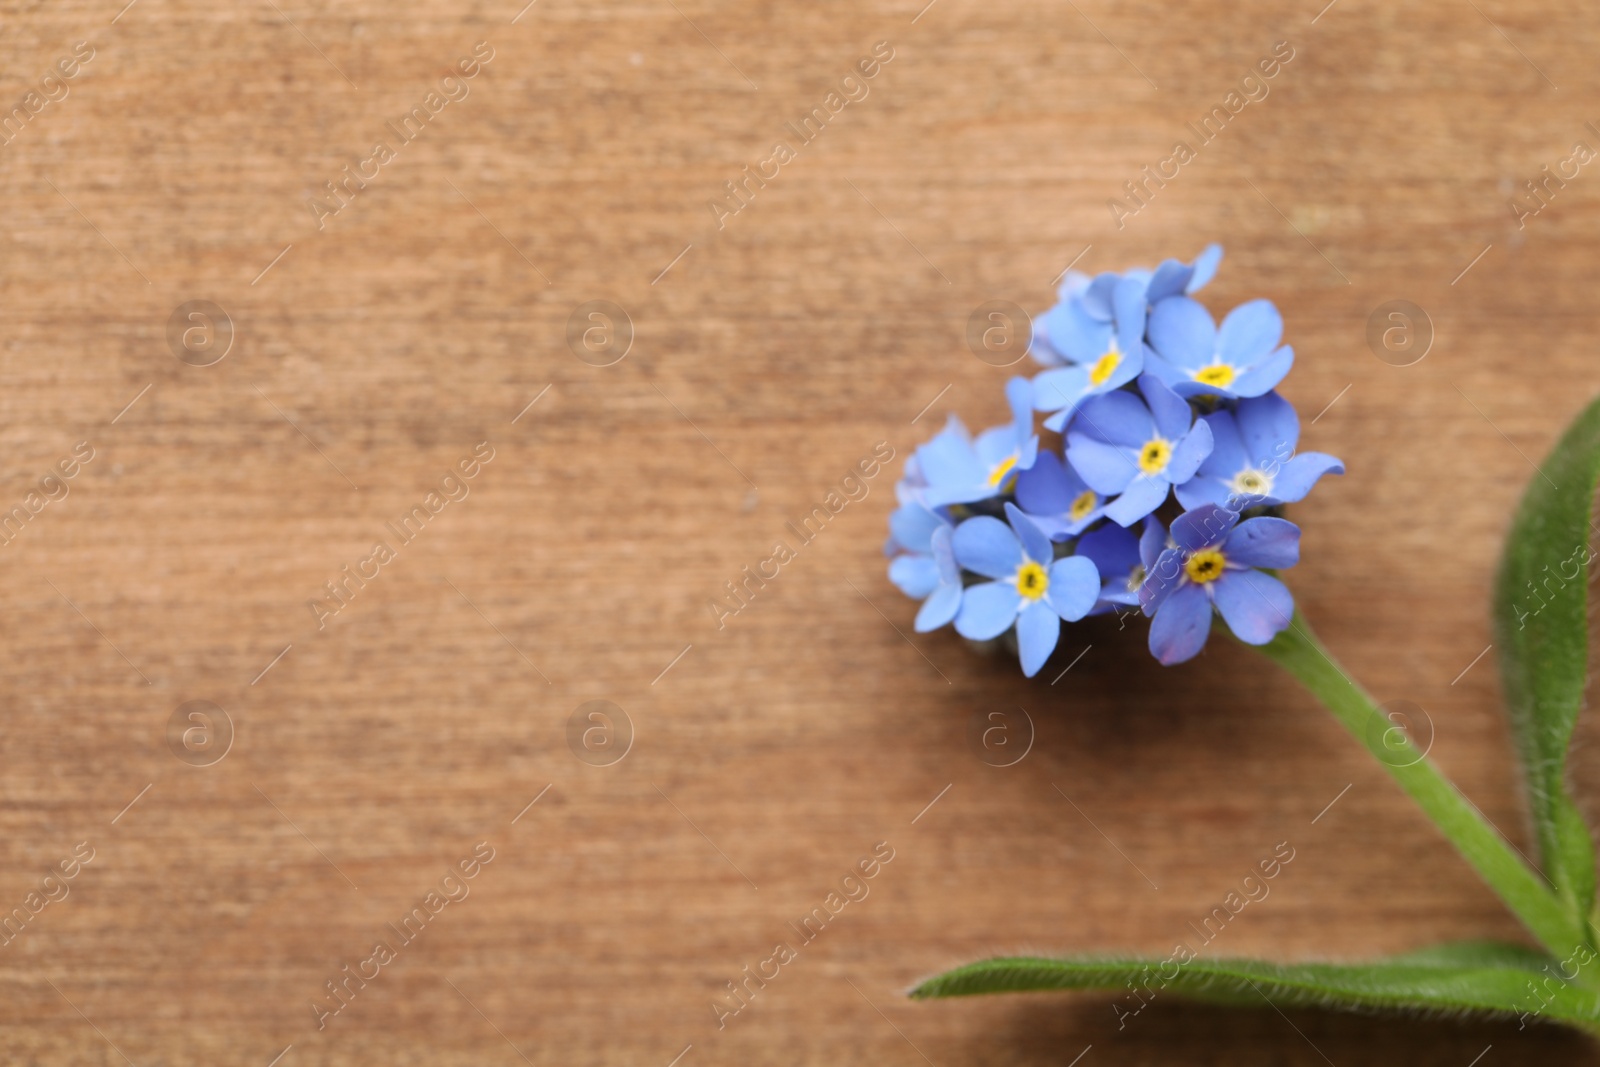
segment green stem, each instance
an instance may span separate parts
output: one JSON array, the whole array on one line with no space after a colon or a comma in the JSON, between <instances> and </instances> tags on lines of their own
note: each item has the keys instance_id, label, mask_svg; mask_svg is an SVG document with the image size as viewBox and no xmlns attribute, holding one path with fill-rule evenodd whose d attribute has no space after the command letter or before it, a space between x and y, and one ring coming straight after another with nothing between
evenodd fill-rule
<instances>
[{"instance_id":1,"label":"green stem","mask_svg":"<svg viewBox=\"0 0 1600 1067\"><path fill-rule=\"evenodd\" d=\"M1591 944L1587 930L1484 817L1428 760L1407 735L1384 715L1369 696L1333 660L1298 613L1289 628L1258 650L1294 675L1375 756L1527 928L1559 959L1566 959L1577 946Z\"/></svg>"}]
</instances>

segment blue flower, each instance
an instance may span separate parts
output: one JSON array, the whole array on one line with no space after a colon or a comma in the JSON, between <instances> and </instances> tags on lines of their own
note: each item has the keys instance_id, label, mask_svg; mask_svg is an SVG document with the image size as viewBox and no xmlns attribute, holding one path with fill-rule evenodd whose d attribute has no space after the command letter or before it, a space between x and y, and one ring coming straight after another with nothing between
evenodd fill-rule
<instances>
[{"instance_id":1,"label":"blue flower","mask_svg":"<svg viewBox=\"0 0 1600 1067\"><path fill-rule=\"evenodd\" d=\"M1143 369L1148 278L1104 272L1091 282L1081 277L1069 280L1075 291L1063 287L1063 301L1039 318L1036 328L1036 359L1061 364L1039 374L1033 380L1035 407L1050 414L1044 427L1059 432L1087 397L1116 389L1137 377Z\"/></svg>"},{"instance_id":2,"label":"blue flower","mask_svg":"<svg viewBox=\"0 0 1600 1067\"><path fill-rule=\"evenodd\" d=\"M1303 499L1324 473L1345 473L1341 460L1321 452L1295 453L1300 427L1294 407L1275 391L1259 397L1240 400L1235 413L1224 410L1202 417L1213 433L1213 451L1199 467L1194 478L1175 490L1179 501L1187 509L1211 502L1237 512L1255 506L1291 503Z\"/></svg>"},{"instance_id":3,"label":"blue flower","mask_svg":"<svg viewBox=\"0 0 1600 1067\"><path fill-rule=\"evenodd\" d=\"M1300 530L1293 524L1280 518L1262 517L1239 521L1238 513L1207 503L1174 519L1170 533L1172 545L1160 553L1139 592L1143 613L1153 616L1148 648L1164 666L1186 661L1203 649L1210 630L1213 606L1238 638L1249 644L1264 644L1290 625L1294 609L1292 595L1280 580L1255 568L1285 568L1298 562Z\"/></svg>"},{"instance_id":4,"label":"blue flower","mask_svg":"<svg viewBox=\"0 0 1600 1067\"><path fill-rule=\"evenodd\" d=\"M1103 510L1106 517L1126 527L1158 508L1167 498L1169 487L1187 482L1212 450L1211 428L1203 421L1195 422L1189 404L1149 373L1138 380L1144 401L1125 391L1097 397L1085 405L1069 437L1066 458L1088 486L1101 494L1121 494Z\"/></svg>"},{"instance_id":5,"label":"blue flower","mask_svg":"<svg viewBox=\"0 0 1600 1067\"><path fill-rule=\"evenodd\" d=\"M977 516L959 524L951 538L955 557L961 566L991 580L967 587L954 622L957 632L973 640L986 640L999 636L1015 624L1022 669L1029 678L1038 672L1057 644L1061 620L1074 621L1083 618L1094 605L1100 589L1099 574L1091 560L1078 555L1055 560L1050 539L1012 504L1006 503L1009 525L989 516Z\"/></svg>"},{"instance_id":6,"label":"blue flower","mask_svg":"<svg viewBox=\"0 0 1600 1067\"><path fill-rule=\"evenodd\" d=\"M1227 398L1260 396L1277 386L1293 364L1293 349L1288 346L1279 347L1283 326L1281 315L1270 301L1259 299L1242 304L1227 315L1219 329L1204 306L1184 295L1163 300L1150 312L1148 338L1152 350L1148 368L1182 396L1212 395Z\"/></svg>"},{"instance_id":7,"label":"blue flower","mask_svg":"<svg viewBox=\"0 0 1600 1067\"><path fill-rule=\"evenodd\" d=\"M1092 489L1052 451L1046 450L1039 453L1033 466L1018 476L1015 488L1016 501L1021 510L1054 541L1064 541L1079 534L1103 515L1104 498Z\"/></svg>"},{"instance_id":8,"label":"blue flower","mask_svg":"<svg viewBox=\"0 0 1600 1067\"><path fill-rule=\"evenodd\" d=\"M1033 432L1032 391L1026 379L1014 378L1007 383L1006 394L1013 413L1013 423L984 431L974 443L961 421L952 416L946 428L914 453L918 474L925 484L920 488L921 502L929 509L955 504L967 504L997 496L1009 491L1018 472L1034 465L1039 437Z\"/></svg>"},{"instance_id":9,"label":"blue flower","mask_svg":"<svg viewBox=\"0 0 1600 1067\"><path fill-rule=\"evenodd\" d=\"M1076 554L1088 558L1095 564L1103 582L1099 597L1090 615L1104 614L1120 607L1138 607L1139 591L1150 568L1166 545L1166 530L1153 515L1145 517L1143 532L1138 536L1130 529L1112 524L1106 524L1082 536L1075 547Z\"/></svg>"},{"instance_id":10,"label":"blue flower","mask_svg":"<svg viewBox=\"0 0 1600 1067\"><path fill-rule=\"evenodd\" d=\"M941 524L931 533L928 554L912 553L899 556L891 563L889 574L891 579L908 597L925 600L915 619L916 632L928 632L950 623L956 616L962 602L963 584L960 570L953 555L951 526Z\"/></svg>"},{"instance_id":11,"label":"blue flower","mask_svg":"<svg viewBox=\"0 0 1600 1067\"><path fill-rule=\"evenodd\" d=\"M1148 302L1152 307L1167 298L1194 293L1206 285L1215 274L1223 255L1222 247L1212 243L1201 253L1192 264L1186 264L1174 259L1165 260L1150 276L1147 295Z\"/></svg>"}]
</instances>

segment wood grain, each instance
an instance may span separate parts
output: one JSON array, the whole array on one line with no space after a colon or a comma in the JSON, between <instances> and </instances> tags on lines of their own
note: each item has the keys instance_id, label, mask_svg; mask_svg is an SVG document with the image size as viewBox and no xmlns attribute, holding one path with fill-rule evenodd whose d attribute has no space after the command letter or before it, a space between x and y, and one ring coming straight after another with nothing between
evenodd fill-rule
<instances>
[{"instance_id":1,"label":"wood grain","mask_svg":"<svg viewBox=\"0 0 1600 1067\"><path fill-rule=\"evenodd\" d=\"M1425 820L1291 680L1224 642L1184 669L1156 670L1134 630L1076 629L1036 683L942 635L915 638L879 555L898 457L720 631L708 605L882 441L902 457L952 409L976 425L1000 420L1005 376L967 349L967 316L990 299L1042 310L1063 268L1113 269L1226 244L1212 308L1264 295L1282 307L1299 360L1285 390L1306 416L1303 446L1341 454L1350 469L1295 509L1307 539L1291 586L1327 641L1376 694L1428 709L1437 760L1500 828L1528 841L1498 698L1486 597L1509 511L1560 427L1595 391L1597 191L1586 168L1520 224L1507 199L1596 135L1595 14L1577 3L1304 4L720 4L677 2L433 4L6 3L0 100L22 100L82 40L94 57L0 149L0 505L17 507L80 441L94 457L4 545L0 911L20 906L80 841L95 857L0 953L0 1048L11 1063L283 1064L1068 1064L1226 1063L1467 1065L1600 1062L1590 1045L1553 1028L1215 1010L1158 1001L1120 1031L1108 996L1028 996L913 1005L901 995L918 977L994 951L1167 950L1279 841L1297 857L1213 951L1353 959L1452 938L1523 936ZM881 841L894 851L869 888L720 1030L711 1004ZM1108 207L1283 40L1294 58L1119 229ZM495 857L322 1028L313 1005L482 841ZM1391 367L1367 347L1368 316L1396 298L1426 309L1434 340L1421 363ZM592 699L624 708L635 735L620 763L590 767L568 750L568 717ZM1032 752L1004 770L980 764L966 743L972 715L1021 706L1038 724ZM168 746L169 719L191 699L225 708L235 735L220 762L188 766ZM166 335L175 308L201 299L223 308L233 347L211 367L177 360ZM574 309L600 299L624 308L633 338L620 363L585 363L567 342ZM881 41L893 56L807 143L790 133ZM394 553L331 619L307 607L381 542ZM334 213L307 207L337 181L389 141L390 159ZM731 216L725 189L782 142L793 156ZM481 41L494 53L471 79L440 86ZM469 481L443 481L483 441L494 453ZM385 531L419 504L429 521L406 543ZM419 106L429 121L404 144L387 126Z\"/></svg>"}]
</instances>

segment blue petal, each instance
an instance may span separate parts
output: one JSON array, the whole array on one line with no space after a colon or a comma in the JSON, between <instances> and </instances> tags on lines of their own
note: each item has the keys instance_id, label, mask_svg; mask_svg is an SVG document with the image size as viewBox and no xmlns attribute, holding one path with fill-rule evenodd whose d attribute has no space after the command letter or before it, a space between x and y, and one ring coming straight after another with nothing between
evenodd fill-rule
<instances>
[{"instance_id":1,"label":"blue petal","mask_svg":"<svg viewBox=\"0 0 1600 1067\"><path fill-rule=\"evenodd\" d=\"M1273 517L1259 517L1246 520L1238 525L1227 537L1223 550L1228 563L1246 567L1287 568L1298 563L1300 531L1296 525L1284 519Z\"/></svg>"},{"instance_id":2,"label":"blue petal","mask_svg":"<svg viewBox=\"0 0 1600 1067\"><path fill-rule=\"evenodd\" d=\"M1106 524L1082 536L1075 547L1076 555L1089 559L1102 576L1125 575L1141 562L1138 538L1132 531L1113 524Z\"/></svg>"},{"instance_id":3,"label":"blue petal","mask_svg":"<svg viewBox=\"0 0 1600 1067\"><path fill-rule=\"evenodd\" d=\"M953 585L942 585L926 599L917 613L914 624L915 631L921 633L937 629L951 622L956 616L963 600L963 588L958 584Z\"/></svg>"},{"instance_id":4,"label":"blue petal","mask_svg":"<svg viewBox=\"0 0 1600 1067\"><path fill-rule=\"evenodd\" d=\"M1189 429L1193 416L1188 403L1167 387L1156 374L1145 374L1139 380L1139 389L1145 400L1156 427L1162 436L1170 440L1177 440Z\"/></svg>"},{"instance_id":5,"label":"blue petal","mask_svg":"<svg viewBox=\"0 0 1600 1067\"><path fill-rule=\"evenodd\" d=\"M1192 553L1224 542L1239 520L1238 513L1213 505L1205 505L1188 511L1174 520L1169 531L1171 540L1182 550Z\"/></svg>"},{"instance_id":6,"label":"blue petal","mask_svg":"<svg viewBox=\"0 0 1600 1067\"><path fill-rule=\"evenodd\" d=\"M1024 674L1030 678L1038 672L1054 650L1059 638L1060 620L1056 614L1041 602L1033 602L1022 609L1017 620L1017 632L1019 656Z\"/></svg>"},{"instance_id":7,"label":"blue petal","mask_svg":"<svg viewBox=\"0 0 1600 1067\"><path fill-rule=\"evenodd\" d=\"M1209 504L1223 507L1228 505L1233 494L1229 484L1219 479L1207 476L1202 473L1182 484L1175 486L1174 491L1179 502L1185 510L1194 509Z\"/></svg>"},{"instance_id":8,"label":"blue petal","mask_svg":"<svg viewBox=\"0 0 1600 1067\"><path fill-rule=\"evenodd\" d=\"M1283 322L1281 315L1270 300L1256 299L1234 308L1225 318L1217 334L1217 351L1226 362L1239 366L1250 366L1275 348L1282 338Z\"/></svg>"},{"instance_id":9,"label":"blue petal","mask_svg":"<svg viewBox=\"0 0 1600 1067\"><path fill-rule=\"evenodd\" d=\"M1015 494L1018 505L1026 512L1035 516L1054 516L1068 511L1074 498L1082 492L1084 487L1080 479L1070 473L1055 452L1046 450L1039 453L1033 466L1019 474L1015 487Z\"/></svg>"},{"instance_id":10,"label":"blue petal","mask_svg":"<svg viewBox=\"0 0 1600 1067\"><path fill-rule=\"evenodd\" d=\"M1100 572L1092 561L1084 556L1071 556L1056 561L1049 569L1049 582L1045 599L1053 611L1068 621L1075 621L1084 617L1094 605L1098 597L1101 584Z\"/></svg>"},{"instance_id":11,"label":"blue petal","mask_svg":"<svg viewBox=\"0 0 1600 1067\"><path fill-rule=\"evenodd\" d=\"M1280 502L1291 503L1303 499L1322 475L1329 473L1344 474L1343 462L1328 454L1317 452L1300 453L1285 463L1274 479L1272 497Z\"/></svg>"},{"instance_id":12,"label":"blue petal","mask_svg":"<svg viewBox=\"0 0 1600 1067\"><path fill-rule=\"evenodd\" d=\"M1146 345L1146 352L1144 360L1144 370L1154 375L1170 388L1174 388L1181 383L1189 381L1189 375L1160 357L1153 349Z\"/></svg>"},{"instance_id":13,"label":"blue petal","mask_svg":"<svg viewBox=\"0 0 1600 1067\"><path fill-rule=\"evenodd\" d=\"M1011 528L998 519L988 516L978 516L969 519L959 525L952 536L952 547L956 560L965 568L986 577L995 579L1008 578L1019 568L1023 561L1021 546Z\"/></svg>"},{"instance_id":14,"label":"blue petal","mask_svg":"<svg viewBox=\"0 0 1600 1067\"><path fill-rule=\"evenodd\" d=\"M1089 370L1079 364L1045 370L1033 379L1033 401L1037 411L1056 412L1073 406L1088 387Z\"/></svg>"},{"instance_id":15,"label":"blue petal","mask_svg":"<svg viewBox=\"0 0 1600 1067\"><path fill-rule=\"evenodd\" d=\"M1217 244L1210 244L1194 261L1192 274L1185 289L1186 293L1192 293L1202 288L1214 277L1223 255L1223 248Z\"/></svg>"},{"instance_id":16,"label":"blue petal","mask_svg":"<svg viewBox=\"0 0 1600 1067\"><path fill-rule=\"evenodd\" d=\"M1248 466L1266 469L1268 461L1279 465L1294 454L1300 431L1298 416L1292 404L1274 391L1239 401L1237 408L1237 428L1249 462L1240 464L1231 474Z\"/></svg>"},{"instance_id":17,"label":"blue petal","mask_svg":"<svg viewBox=\"0 0 1600 1067\"><path fill-rule=\"evenodd\" d=\"M974 446L974 450L982 466L982 480L986 480L994 467L1004 460L1017 454L1021 442L1015 426L1009 424L984 430L978 437Z\"/></svg>"},{"instance_id":18,"label":"blue petal","mask_svg":"<svg viewBox=\"0 0 1600 1067\"><path fill-rule=\"evenodd\" d=\"M1167 259L1160 264L1152 275L1147 288L1147 299L1151 304L1155 304L1166 298L1182 294L1192 275L1192 267L1175 259Z\"/></svg>"},{"instance_id":19,"label":"blue petal","mask_svg":"<svg viewBox=\"0 0 1600 1067\"><path fill-rule=\"evenodd\" d=\"M1192 478L1200 465L1212 450L1213 442L1210 425L1201 420L1176 445L1162 474L1165 479L1176 485L1180 485Z\"/></svg>"},{"instance_id":20,"label":"blue petal","mask_svg":"<svg viewBox=\"0 0 1600 1067\"><path fill-rule=\"evenodd\" d=\"M911 502L902 505L892 512L888 522L894 543L912 552L928 552L931 548L931 538L935 530L948 525L930 510L919 503Z\"/></svg>"},{"instance_id":21,"label":"blue petal","mask_svg":"<svg viewBox=\"0 0 1600 1067\"><path fill-rule=\"evenodd\" d=\"M1159 477L1143 477L1133 480L1122 494L1105 508L1105 516L1120 525L1126 527L1150 514L1166 500L1170 483Z\"/></svg>"},{"instance_id":22,"label":"blue petal","mask_svg":"<svg viewBox=\"0 0 1600 1067\"><path fill-rule=\"evenodd\" d=\"M1146 405L1138 398L1127 392L1116 392L1093 397L1079 411L1078 428L1098 440L1136 450L1154 435L1155 424Z\"/></svg>"},{"instance_id":23,"label":"blue petal","mask_svg":"<svg viewBox=\"0 0 1600 1067\"><path fill-rule=\"evenodd\" d=\"M1053 548L1049 537L1031 520L1011 502L1007 502L1004 507L1007 518L1021 545L1026 557L1036 563L1047 564L1053 559Z\"/></svg>"},{"instance_id":24,"label":"blue petal","mask_svg":"<svg viewBox=\"0 0 1600 1067\"><path fill-rule=\"evenodd\" d=\"M1209 427L1214 441L1212 451L1198 469L1198 475L1222 479L1230 479L1242 471L1251 467L1252 462L1244 447L1234 414L1227 411L1218 411L1201 418Z\"/></svg>"},{"instance_id":25,"label":"blue petal","mask_svg":"<svg viewBox=\"0 0 1600 1067\"><path fill-rule=\"evenodd\" d=\"M1284 346L1248 370L1242 372L1231 384L1228 391L1212 391L1229 393L1238 397L1253 397L1261 395L1276 387L1287 374L1292 365L1294 355L1292 347Z\"/></svg>"},{"instance_id":26,"label":"blue petal","mask_svg":"<svg viewBox=\"0 0 1600 1067\"><path fill-rule=\"evenodd\" d=\"M1013 423L1019 440L1031 433L1033 426L1033 399L1032 388L1028 380L1022 377L1014 377L1007 381L1005 392L1012 414Z\"/></svg>"},{"instance_id":27,"label":"blue petal","mask_svg":"<svg viewBox=\"0 0 1600 1067\"><path fill-rule=\"evenodd\" d=\"M916 451L918 466L930 484L965 482L981 482L988 476L988 470L980 460L971 443L963 434L947 429L919 447Z\"/></svg>"},{"instance_id":28,"label":"blue petal","mask_svg":"<svg viewBox=\"0 0 1600 1067\"><path fill-rule=\"evenodd\" d=\"M1240 570L1226 573L1214 583L1214 597L1217 608L1235 635L1248 644L1263 645L1291 624L1293 612L1293 599L1287 587L1276 578L1255 570Z\"/></svg>"},{"instance_id":29,"label":"blue petal","mask_svg":"<svg viewBox=\"0 0 1600 1067\"><path fill-rule=\"evenodd\" d=\"M1112 321L1114 312L1112 300L1117 284L1122 280L1119 274L1112 272L1103 272L1096 276L1082 294L1080 305L1091 317L1099 321L1108 323Z\"/></svg>"},{"instance_id":30,"label":"blue petal","mask_svg":"<svg viewBox=\"0 0 1600 1067\"><path fill-rule=\"evenodd\" d=\"M1089 487L1102 494L1120 494L1139 472L1127 449L1105 443L1074 431L1069 437L1066 455L1070 465Z\"/></svg>"},{"instance_id":31,"label":"blue petal","mask_svg":"<svg viewBox=\"0 0 1600 1067\"><path fill-rule=\"evenodd\" d=\"M1145 521L1139 540L1139 555L1140 561L1148 571L1153 568L1157 557L1166 546L1167 530L1155 516L1148 516Z\"/></svg>"},{"instance_id":32,"label":"blue petal","mask_svg":"<svg viewBox=\"0 0 1600 1067\"><path fill-rule=\"evenodd\" d=\"M888 574L890 579L907 596L914 599L921 599L930 595L939 584L938 565L929 555L900 555L890 563Z\"/></svg>"},{"instance_id":33,"label":"blue petal","mask_svg":"<svg viewBox=\"0 0 1600 1067\"><path fill-rule=\"evenodd\" d=\"M1188 297L1174 297L1160 301L1151 312L1148 325L1148 342L1164 360L1181 370L1193 370L1211 361L1216 348L1216 328L1210 315L1202 305Z\"/></svg>"},{"instance_id":34,"label":"blue petal","mask_svg":"<svg viewBox=\"0 0 1600 1067\"><path fill-rule=\"evenodd\" d=\"M1126 353L1137 353L1141 350L1146 320L1146 303L1147 281L1133 277L1121 278L1113 292L1113 303L1119 348Z\"/></svg>"},{"instance_id":35,"label":"blue petal","mask_svg":"<svg viewBox=\"0 0 1600 1067\"><path fill-rule=\"evenodd\" d=\"M1149 649L1162 665L1172 665L1193 658L1203 647L1209 634L1212 610L1210 599L1197 585L1185 584L1170 595L1156 612L1149 632Z\"/></svg>"},{"instance_id":36,"label":"blue petal","mask_svg":"<svg viewBox=\"0 0 1600 1067\"><path fill-rule=\"evenodd\" d=\"M946 524L934 531L930 539L932 556L938 569L940 584L960 586L961 582L960 568L954 557L952 542L952 528Z\"/></svg>"},{"instance_id":37,"label":"blue petal","mask_svg":"<svg viewBox=\"0 0 1600 1067\"><path fill-rule=\"evenodd\" d=\"M1003 634L1014 622L1022 600L1014 585L1009 582L985 582L966 588L955 620L955 628L962 636L975 640L987 640Z\"/></svg>"}]
</instances>

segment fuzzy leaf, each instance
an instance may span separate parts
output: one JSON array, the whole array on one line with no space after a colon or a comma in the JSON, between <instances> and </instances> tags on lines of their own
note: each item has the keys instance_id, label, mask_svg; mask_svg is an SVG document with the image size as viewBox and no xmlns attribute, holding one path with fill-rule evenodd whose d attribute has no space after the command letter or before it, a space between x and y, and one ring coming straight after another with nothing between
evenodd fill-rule
<instances>
[{"instance_id":1,"label":"fuzzy leaf","mask_svg":"<svg viewBox=\"0 0 1600 1067\"><path fill-rule=\"evenodd\" d=\"M1495 594L1495 631L1509 713L1523 769L1544 872L1575 916L1587 921L1596 894L1595 848L1589 831L1575 805L1566 783L1567 754L1584 696L1588 656L1587 593L1590 571L1590 514L1600 473L1600 401L1595 401L1571 425L1529 483L1506 543Z\"/></svg>"},{"instance_id":2,"label":"fuzzy leaf","mask_svg":"<svg viewBox=\"0 0 1600 1067\"><path fill-rule=\"evenodd\" d=\"M1002 992L1057 990L1113 990L1123 993L1118 1018L1164 993L1224 1005L1396 1012L1541 1016L1600 1033L1600 993L1561 979L1563 964L1539 951L1497 942L1451 943L1400 956L1354 964L1315 963L1281 964L1249 959L1192 959L1185 963L1169 959L1127 957L1039 958L999 958L966 965L921 983L909 994L916 999ZM1586 957L1565 961L1565 972L1572 974L1600 958L1585 948Z\"/></svg>"}]
</instances>

